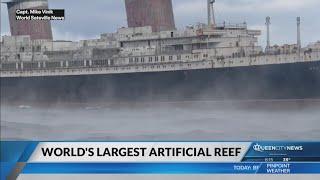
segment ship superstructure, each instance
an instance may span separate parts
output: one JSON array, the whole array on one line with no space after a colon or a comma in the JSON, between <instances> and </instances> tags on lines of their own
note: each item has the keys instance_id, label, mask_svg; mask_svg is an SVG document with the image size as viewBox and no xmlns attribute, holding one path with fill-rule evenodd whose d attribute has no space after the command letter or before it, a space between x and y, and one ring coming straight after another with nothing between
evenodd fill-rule
<instances>
[{"instance_id":1,"label":"ship superstructure","mask_svg":"<svg viewBox=\"0 0 320 180\"><path fill-rule=\"evenodd\" d=\"M268 48L268 53L263 52L262 47L257 45L257 36L262 33L258 30L249 30L246 24L231 25L225 24L211 28L204 24L200 24L196 26L188 27L182 31L175 30L169 31L153 32L151 27L125 28L121 28L115 33L102 34L100 39L88 40L83 40L79 42L63 41L37 40L31 40L29 36L3 36L1 44L1 76L6 77L57 75L76 75L84 68L90 72L102 73L115 72L115 69L119 69L119 72L163 71L179 69L181 63L183 64L181 69L190 67L197 68L214 68L244 66L313 61L319 61L319 42L302 49L299 49L297 44L292 45L274 46ZM66 73L72 68L74 73ZM205 63L205 67L201 66Z\"/></svg>"}]
</instances>

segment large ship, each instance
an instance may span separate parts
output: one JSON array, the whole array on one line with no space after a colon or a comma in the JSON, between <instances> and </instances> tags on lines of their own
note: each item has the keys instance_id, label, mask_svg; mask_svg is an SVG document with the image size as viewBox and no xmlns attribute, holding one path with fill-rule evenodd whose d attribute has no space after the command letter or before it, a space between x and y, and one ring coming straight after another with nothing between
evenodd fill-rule
<instances>
[{"instance_id":1,"label":"large ship","mask_svg":"<svg viewBox=\"0 0 320 180\"><path fill-rule=\"evenodd\" d=\"M266 17L267 37L267 45L265 49L258 45L258 38L261 34L261 30L252 30L248 28L246 23L236 24L221 23L217 24L214 18L214 1L208 0L208 23L189 26L182 30L176 30L172 14L159 12L172 8L171 1L163 0L167 5L159 8L159 3L153 6L159 11L149 10L153 7L152 0L148 4L143 0L145 8L133 3L139 3L139 0L127 0L126 4L128 16L133 17L137 13L137 18L142 15L147 16L140 22L136 19L130 19L132 24L125 28L120 28L114 33L105 33L98 39L75 41L53 41L48 22L35 23L35 27L17 31L16 28L22 28L33 25L26 22L16 22L13 17L10 20L12 36L3 36L1 42L1 99L7 101L102 101L106 102L119 101L148 101L152 100L163 101L214 100L237 99L311 99L320 98L320 42L311 43L305 47L301 47L300 32L300 18L297 18L297 44L276 46L270 46L269 33L270 18ZM48 6L45 0L16 0L8 3L9 13L22 6L35 7L39 3L39 7ZM169 19L167 24L158 20ZM161 14L150 16L154 11ZM35 31L41 26L42 33ZM159 19L152 19L146 17L158 17ZM166 18L159 17L162 13Z\"/></svg>"}]
</instances>

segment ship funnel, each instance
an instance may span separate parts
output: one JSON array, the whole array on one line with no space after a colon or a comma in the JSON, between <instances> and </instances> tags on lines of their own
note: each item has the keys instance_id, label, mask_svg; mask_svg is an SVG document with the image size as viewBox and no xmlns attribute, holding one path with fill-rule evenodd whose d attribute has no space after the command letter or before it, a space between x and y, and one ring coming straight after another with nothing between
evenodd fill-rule
<instances>
[{"instance_id":1,"label":"ship funnel","mask_svg":"<svg viewBox=\"0 0 320 180\"><path fill-rule=\"evenodd\" d=\"M16 10L19 9L48 9L48 1L46 0L12 0L8 2L6 2L8 9L9 20L10 26L11 35L14 36L25 35L29 35L31 39L45 39L52 40L52 33L51 24L49 20L16 20Z\"/></svg>"},{"instance_id":2,"label":"ship funnel","mask_svg":"<svg viewBox=\"0 0 320 180\"><path fill-rule=\"evenodd\" d=\"M266 51L267 53L270 49L270 29L271 19L268 15L268 17L266 17L266 21L265 25L266 23L267 33L267 40Z\"/></svg>"},{"instance_id":3,"label":"ship funnel","mask_svg":"<svg viewBox=\"0 0 320 180\"><path fill-rule=\"evenodd\" d=\"M297 45L298 51L300 54L301 46L301 18L299 17L297 17Z\"/></svg>"},{"instance_id":4,"label":"ship funnel","mask_svg":"<svg viewBox=\"0 0 320 180\"><path fill-rule=\"evenodd\" d=\"M175 26L174 15L173 11L172 0L125 0L125 4L127 16L127 19L128 27L138 27L151 26L154 32L174 30L176 29Z\"/></svg>"}]
</instances>

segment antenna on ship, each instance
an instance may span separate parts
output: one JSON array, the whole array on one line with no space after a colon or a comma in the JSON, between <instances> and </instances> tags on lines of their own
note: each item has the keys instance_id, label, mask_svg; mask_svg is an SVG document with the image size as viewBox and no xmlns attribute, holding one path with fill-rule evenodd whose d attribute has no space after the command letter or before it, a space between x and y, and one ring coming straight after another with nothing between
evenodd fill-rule
<instances>
[{"instance_id":1,"label":"antenna on ship","mask_svg":"<svg viewBox=\"0 0 320 180\"><path fill-rule=\"evenodd\" d=\"M301 18L299 17L297 17L297 44L298 52L300 55L301 47Z\"/></svg>"},{"instance_id":2,"label":"antenna on ship","mask_svg":"<svg viewBox=\"0 0 320 180\"><path fill-rule=\"evenodd\" d=\"M208 20L208 26L210 27L214 27L216 26L215 15L214 10L214 6L215 0L207 0L207 4L208 18L207 16Z\"/></svg>"},{"instance_id":3,"label":"antenna on ship","mask_svg":"<svg viewBox=\"0 0 320 180\"><path fill-rule=\"evenodd\" d=\"M211 15L210 2L212 0L207 0L207 12L208 14L207 18L208 22L208 26L211 26Z\"/></svg>"},{"instance_id":4,"label":"antenna on ship","mask_svg":"<svg viewBox=\"0 0 320 180\"><path fill-rule=\"evenodd\" d=\"M266 51L267 53L270 49L270 29L271 19L268 15L268 17L266 17L266 21L267 35L267 40Z\"/></svg>"}]
</instances>

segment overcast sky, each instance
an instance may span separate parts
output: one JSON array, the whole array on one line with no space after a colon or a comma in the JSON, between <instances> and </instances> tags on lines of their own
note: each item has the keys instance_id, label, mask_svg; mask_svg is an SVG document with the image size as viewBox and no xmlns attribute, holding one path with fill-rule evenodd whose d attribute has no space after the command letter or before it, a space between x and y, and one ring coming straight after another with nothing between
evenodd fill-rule
<instances>
[{"instance_id":1,"label":"overcast sky","mask_svg":"<svg viewBox=\"0 0 320 180\"><path fill-rule=\"evenodd\" d=\"M302 21L302 39L304 44L320 40L320 13L319 9L320 5L320 0L218 0L215 6L216 14L216 18L218 23L226 22L237 23L247 22L250 28L263 30L263 34L260 39L261 44L265 46L265 16L271 16L272 27L271 28L271 40L273 44L296 43L296 17L301 15ZM108 32L115 32L117 28L126 26L126 17L124 4L124 0L49 0L49 4L50 8L65 9L66 21L55 21L52 23L53 27L54 39L75 40L94 38L98 37L101 33ZM173 0L175 19L177 28L181 29L187 25L194 24L198 22L206 22L206 0ZM1 4L1 35L10 34L6 5Z\"/></svg>"}]
</instances>

